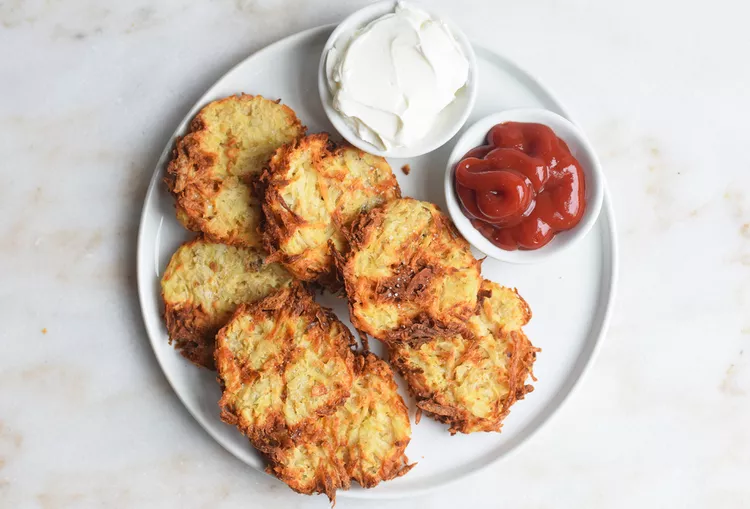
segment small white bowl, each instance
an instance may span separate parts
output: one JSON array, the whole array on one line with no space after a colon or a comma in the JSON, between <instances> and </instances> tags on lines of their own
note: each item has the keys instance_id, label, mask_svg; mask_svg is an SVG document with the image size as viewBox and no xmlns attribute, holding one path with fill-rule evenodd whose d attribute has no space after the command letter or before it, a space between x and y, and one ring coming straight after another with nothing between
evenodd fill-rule
<instances>
[{"instance_id":1,"label":"small white bowl","mask_svg":"<svg viewBox=\"0 0 750 509\"><path fill-rule=\"evenodd\" d=\"M445 193L449 214L460 232L475 248L492 258L503 261L520 264L539 262L559 253L585 236L595 223L601 209L604 192L604 180L600 163L594 150L583 132L575 125L564 117L544 109L512 109L493 114L483 118L467 129L458 140L448 160L444 181ZM511 121L544 124L551 128L557 136L564 140L583 168L586 188L585 192L586 208L580 223L570 230L558 233L547 245L535 250L524 250L508 251L495 246L476 229L462 211L454 186L454 174L455 166L467 152L473 148L484 144L489 130L495 125Z\"/></svg>"},{"instance_id":2,"label":"small white bowl","mask_svg":"<svg viewBox=\"0 0 750 509\"><path fill-rule=\"evenodd\" d=\"M465 123L474 105L478 90L478 77L475 53L466 35L451 21L430 11L418 3L406 2L427 12L432 16L446 23L465 55L469 63L469 76L467 84L457 92L455 100L441 111L432 129L422 140L410 147L393 147L383 151L358 137L350 125L332 105L333 98L328 86L326 74L326 60L329 51L341 37L349 38L358 30L374 20L386 14L394 12L397 2L393 0L387 0L372 4L353 13L337 26L325 44L320 60L318 72L318 88L324 111L335 128L349 143L366 152L383 157L402 158L416 157L435 150L450 140Z\"/></svg>"}]
</instances>

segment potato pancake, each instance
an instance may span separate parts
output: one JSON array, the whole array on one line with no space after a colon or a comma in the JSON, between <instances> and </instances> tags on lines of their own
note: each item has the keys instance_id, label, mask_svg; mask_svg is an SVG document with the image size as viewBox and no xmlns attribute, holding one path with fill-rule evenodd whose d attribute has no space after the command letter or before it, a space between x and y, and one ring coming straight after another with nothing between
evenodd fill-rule
<instances>
[{"instance_id":1,"label":"potato pancake","mask_svg":"<svg viewBox=\"0 0 750 509\"><path fill-rule=\"evenodd\" d=\"M508 415L511 405L534 389L525 383L528 376L533 376L532 368L538 349L532 345L520 328L530 320L531 313L527 304L515 291L486 280L482 283L478 313L469 320L468 330L463 333L436 337L418 345L403 343L392 345L390 352L391 365L404 377L417 400L417 406L430 414L439 421L449 424L451 433L469 433L477 431L500 431L503 419Z\"/></svg>"},{"instance_id":2,"label":"potato pancake","mask_svg":"<svg viewBox=\"0 0 750 509\"><path fill-rule=\"evenodd\" d=\"M350 251L337 257L337 264L343 277L349 302L351 321L358 330L384 341L413 341L431 337L443 331L461 329L468 318L474 314L481 280L480 271L481 262L474 258L466 241L456 230L452 222L433 204L408 198L392 201L361 216L354 222L349 233Z\"/></svg>"},{"instance_id":3,"label":"potato pancake","mask_svg":"<svg viewBox=\"0 0 750 509\"><path fill-rule=\"evenodd\" d=\"M270 464L267 470L286 483L296 491L307 494L324 493L334 501L336 489L348 489L351 478L367 489L379 483L403 475L412 468L404 452L410 440L411 430L407 408L397 390L392 371L388 365L372 353L356 354L354 365L355 376L350 397L336 412L320 420L304 435L293 439L268 453Z\"/></svg>"},{"instance_id":4,"label":"potato pancake","mask_svg":"<svg viewBox=\"0 0 750 509\"><path fill-rule=\"evenodd\" d=\"M279 263L264 264L264 255L255 249L233 247L200 239L195 239L184 244L174 253L161 279L162 298L165 304L165 318L170 340L183 356L198 365L214 370L214 354L215 336L219 329L225 325L239 304L252 302L264 297L276 290L291 285L293 278Z\"/></svg>"},{"instance_id":5,"label":"potato pancake","mask_svg":"<svg viewBox=\"0 0 750 509\"><path fill-rule=\"evenodd\" d=\"M240 306L230 321L218 334L215 355L217 368L224 390L220 403L223 420L238 427L261 451L267 451L290 437L298 435L325 415L333 413L349 396L353 380L353 337L349 329L340 322L332 311L317 305L307 291L298 286L282 290L254 303Z\"/></svg>"},{"instance_id":6,"label":"potato pancake","mask_svg":"<svg viewBox=\"0 0 750 509\"><path fill-rule=\"evenodd\" d=\"M318 281L328 286L333 286L335 270L332 251L342 251L346 244L342 229L348 226L359 214L400 196L400 189L389 165L384 158L368 154L350 145L337 146L330 141L326 133L308 136L278 149L270 160L269 169L262 178L265 189L263 206L266 222L263 238L265 247L271 254L271 260L282 262L290 272L302 281Z\"/></svg>"},{"instance_id":7,"label":"potato pancake","mask_svg":"<svg viewBox=\"0 0 750 509\"><path fill-rule=\"evenodd\" d=\"M177 217L187 229L203 233L211 240L244 247L259 247L263 244L258 230L262 215L261 206L252 189L254 183L271 156L277 148L304 135L305 128L289 107L259 96L243 94L211 102L200 111L190 124L190 132L177 140L165 181L170 191L176 197Z\"/></svg>"}]
</instances>

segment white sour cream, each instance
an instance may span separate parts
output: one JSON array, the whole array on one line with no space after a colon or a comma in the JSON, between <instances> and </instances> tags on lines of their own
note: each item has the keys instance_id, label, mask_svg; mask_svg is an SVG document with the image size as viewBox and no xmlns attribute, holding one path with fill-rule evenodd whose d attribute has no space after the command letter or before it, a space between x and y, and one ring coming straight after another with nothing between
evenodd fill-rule
<instances>
[{"instance_id":1,"label":"white sour cream","mask_svg":"<svg viewBox=\"0 0 750 509\"><path fill-rule=\"evenodd\" d=\"M432 127L441 111L455 99L457 91L467 83L469 76L469 62L446 25L422 11L399 2L394 12L378 18L356 32L350 38L341 37L327 55L326 70L328 85L333 97L333 106L349 123L360 138L382 150L394 147L408 147L425 137Z\"/></svg>"}]
</instances>

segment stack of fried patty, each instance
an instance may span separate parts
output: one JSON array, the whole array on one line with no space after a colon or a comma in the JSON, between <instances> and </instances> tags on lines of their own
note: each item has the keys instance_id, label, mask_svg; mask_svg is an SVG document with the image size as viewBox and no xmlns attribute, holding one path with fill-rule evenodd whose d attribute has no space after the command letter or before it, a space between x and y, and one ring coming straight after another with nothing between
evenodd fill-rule
<instances>
[{"instance_id":1,"label":"stack of fried patty","mask_svg":"<svg viewBox=\"0 0 750 509\"><path fill-rule=\"evenodd\" d=\"M323 134L304 137L304 129L291 108L258 96L240 95L210 103L196 116L187 135L178 140L165 182L176 199L178 219L189 229L201 232L201 236L182 245L173 255L161 280L169 338L184 356L198 365L217 369L224 391L220 404L224 420L237 426L269 460L269 471L302 493L322 492L333 498L337 489L348 488L352 479L367 488L407 472L411 467L404 453L411 436L409 417L389 366L372 354L353 351L354 342L350 331L329 311L316 304L302 282L335 285L333 251L345 248L342 231L358 214L400 196L398 184L387 162L346 145L336 146Z\"/></svg>"},{"instance_id":2,"label":"stack of fried patty","mask_svg":"<svg viewBox=\"0 0 750 509\"><path fill-rule=\"evenodd\" d=\"M537 352L521 330L532 316L529 307L515 291L481 279L481 265L451 222L434 204L401 197L399 185L387 161L345 144L336 144L325 133L305 135L305 128L290 108L262 97L242 94L210 103L192 120L189 133L178 140L164 181L175 198L178 220L200 236L178 247L161 280L168 337L182 355L197 365L217 370L223 390L220 404L222 420L237 427L268 460L268 471L301 493L325 493L333 500L337 489L347 489L353 479L365 488L404 474L412 468L404 454L411 435L409 416L388 364L367 350L357 351L352 334L331 311L316 304L310 291L314 285L343 293L349 304L351 321L364 339L370 335L388 345L391 365L404 377L419 409L449 425L449 432L499 431L510 406L533 388L525 383Z\"/></svg>"},{"instance_id":3,"label":"stack of fried patty","mask_svg":"<svg viewBox=\"0 0 750 509\"><path fill-rule=\"evenodd\" d=\"M371 354L353 353L350 349L354 342L351 333L330 310L322 308L302 289L290 289L275 294L253 304L241 306L232 319L218 334L216 355L218 371L225 388L220 404L224 421L237 426L269 460L269 470L295 490L303 493L322 492L333 498L337 489L348 488L352 478L366 488L403 474L411 468L404 453L411 434L407 410L387 364Z\"/></svg>"}]
</instances>

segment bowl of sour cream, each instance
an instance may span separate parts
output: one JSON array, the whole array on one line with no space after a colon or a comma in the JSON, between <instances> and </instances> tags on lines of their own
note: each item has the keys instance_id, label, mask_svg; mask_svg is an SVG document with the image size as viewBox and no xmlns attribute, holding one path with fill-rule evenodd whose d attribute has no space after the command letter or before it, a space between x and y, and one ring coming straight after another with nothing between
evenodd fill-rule
<instances>
[{"instance_id":1,"label":"bowl of sour cream","mask_svg":"<svg viewBox=\"0 0 750 509\"><path fill-rule=\"evenodd\" d=\"M451 139L465 123L474 105L478 88L476 58L468 38L452 23L405 2L389 0L376 3L357 11L344 20L333 32L324 47L319 66L318 80L319 92L324 109L333 126L348 142L364 151L380 156L398 158L416 157L436 149Z\"/></svg>"}]
</instances>

